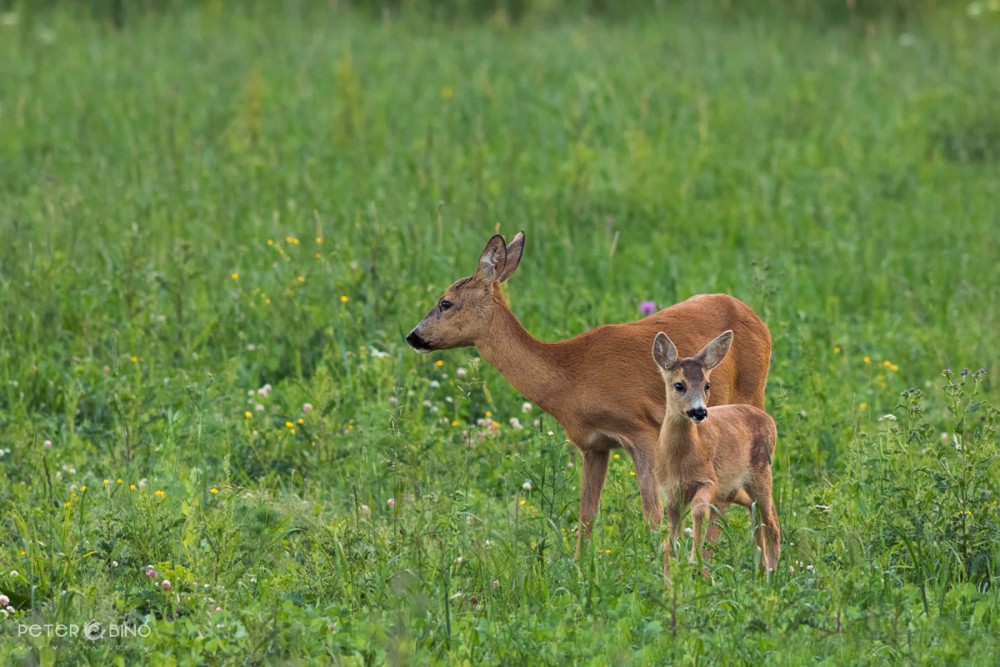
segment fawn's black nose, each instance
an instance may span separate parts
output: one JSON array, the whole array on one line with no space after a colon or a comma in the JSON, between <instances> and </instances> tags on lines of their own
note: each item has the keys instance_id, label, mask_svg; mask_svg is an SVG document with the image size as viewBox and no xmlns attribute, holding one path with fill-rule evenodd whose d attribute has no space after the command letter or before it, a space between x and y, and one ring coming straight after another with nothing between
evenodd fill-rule
<instances>
[{"instance_id":1,"label":"fawn's black nose","mask_svg":"<svg viewBox=\"0 0 1000 667\"><path fill-rule=\"evenodd\" d=\"M706 408L702 407L698 407L687 411L687 415L696 423L700 422L707 418L708 412Z\"/></svg>"}]
</instances>

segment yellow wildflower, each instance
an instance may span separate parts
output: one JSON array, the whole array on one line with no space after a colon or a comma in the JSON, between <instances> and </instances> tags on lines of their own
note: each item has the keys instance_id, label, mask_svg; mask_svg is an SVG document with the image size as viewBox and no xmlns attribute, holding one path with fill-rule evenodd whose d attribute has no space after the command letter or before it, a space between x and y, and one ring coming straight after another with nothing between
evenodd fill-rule
<instances>
[{"instance_id":1,"label":"yellow wildflower","mask_svg":"<svg viewBox=\"0 0 1000 667\"><path fill-rule=\"evenodd\" d=\"M82 485L80 489L81 493L84 493L88 490L88 486L86 485Z\"/></svg>"},{"instance_id":2,"label":"yellow wildflower","mask_svg":"<svg viewBox=\"0 0 1000 667\"><path fill-rule=\"evenodd\" d=\"M303 283L305 282L305 277L301 275L297 277L298 282Z\"/></svg>"},{"instance_id":3,"label":"yellow wildflower","mask_svg":"<svg viewBox=\"0 0 1000 667\"><path fill-rule=\"evenodd\" d=\"M870 364L870 360L871 361L869 356L865 356L864 359L864 363L866 364Z\"/></svg>"},{"instance_id":4,"label":"yellow wildflower","mask_svg":"<svg viewBox=\"0 0 1000 667\"><path fill-rule=\"evenodd\" d=\"M136 486L135 484L130 484L129 488L131 491L135 491L137 487Z\"/></svg>"},{"instance_id":5,"label":"yellow wildflower","mask_svg":"<svg viewBox=\"0 0 1000 667\"><path fill-rule=\"evenodd\" d=\"M835 346L833 349L833 351L835 354L839 354L841 352L841 348L839 346Z\"/></svg>"},{"instance_id":6,"label":"yellow wildflower","mask_svg":"<svg viewBox=\"0 0 1000 667\"><path fill-rule=\"evenodd\" d=\"M137 356L134 356L134 355L130 357L130 361L134 364L138 362L138 360Z\"/></svg>"},{"instance_id":7,"label":"yellow wildflower","mask_svg":"<svg viewBox=\"0 0 1000 667\"><path fill-rule=\"evenodd\" d=\"M342 303L346 303L349 301L349 297L345 295L341 295L340 299Z\"/></svg>"},{"instance_id":8,"label":"yellow wildflower","mask_svg":"<svg viewBox=\"0 0 1000 667\"><path fill-rule=\"evenodd\" d=\"M155 491L154 495L160 498L162 498L166 496L165 492L161 490L156 490L158 491Z\"/></svg>"},{"instance_id":9,"label":"yellow wildflower","mask_svg":"<svg viewBox=\"0 0 1000 667\"><path fill-rule=\"evenodd\" d=\"M213 487L210 491L213 495L217 495L219 493L219 489Z\"/></svg>"},{"instance_id":10,"label":"yellow wildflower","mask_svg":"<svg viewBox=\"0 0 1000 667\"><path fill-rule=\"evenodd\" d=\"M246 411L245 413L245 417L246 419L250 419L253 417L253 413L250 411Z\"/></svg>"},{"instance_id":11,"label":"yellow wildflower","mask_svg":"<svg viewBox=\"0 0 1000 667\"><path fill-rule=\"evenodd\" d=\"M231 274L231 279L234 280L238 280L239 278L239 273L235 272Z\"/></svg>"}]
</instances>

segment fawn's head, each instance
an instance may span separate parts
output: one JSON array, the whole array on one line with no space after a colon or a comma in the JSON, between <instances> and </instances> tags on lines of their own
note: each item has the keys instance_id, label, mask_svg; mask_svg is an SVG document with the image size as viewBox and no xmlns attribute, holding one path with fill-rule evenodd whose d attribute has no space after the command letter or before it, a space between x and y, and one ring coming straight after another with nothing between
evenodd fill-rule
<instances>
[{"instance_id":1,"label":"fawn's head","mask_svg":"<svg viewBox=\"0 0 1000 667\"><path fill-rule=\"evenodd\" d=\"M513 274L520 261L524 245L524 232L518 232L508 246L500 234L492 236L482 254L476 272L471 276L458 281L446 290L435 306L406 337L406 341L418 352L425 353L433 351L474 345L490 324L492 308L503 301L498 287Z\"/></svg>"},{"instance_id":2,"label":"fawn's head","mask_svg":"<svg viewBox=\"0 0 1000 667\"><path fill-rule=\"evenodd\" d=\"M710 392L710 384L709 379L711 371L724 360L730 349L734 333L728 329L708 344L695 356L687 358L678 358L678 353L675 345L665 333L659 332L654 339L653 348L653 358L659 368L666 384L666 402L668 411L687 417L696 424L705 420L708 415L707 405Z\"/></svg>"}]
</instances>

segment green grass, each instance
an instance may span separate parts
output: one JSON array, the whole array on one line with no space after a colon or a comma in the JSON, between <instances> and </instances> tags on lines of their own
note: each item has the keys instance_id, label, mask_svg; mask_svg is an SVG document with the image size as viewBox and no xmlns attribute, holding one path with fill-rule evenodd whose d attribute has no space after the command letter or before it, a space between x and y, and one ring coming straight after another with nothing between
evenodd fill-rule
<instances>
[{"instance_id":1,"label":"green grass","mask_svg":"<svg viewBox=\"0 0 1000 667\"><path fill-rule=\"evenodd\" d=\"M46 4L0 2L0 571L0 591L17 611L0 620L0 659L6 664L311 664L924 664L994 664L1000 647L1000 471L995 400L1000 259L1000 40L1000 13L944 5L913 13L787 12L686 5L624 16L533 14L430 22L411 5L383 12L307 3L245 5L178 3L150 12L140 3ZM780 571L768 580L756 575L747 518L730 516L708 581L681 570L672 594L663 587L657 537L645 528L627 454L613 461L593 542L579 562L572 559L579 484L576 452L556 423L533 409L470 349L415 356L401 339L452 281L468 274L496 228L527 233L525 257L508 290L514 311L537 337L552 341L603 323L636 319L641 300L670 304L700 292L731 292L767 321L775 338L767 404L780 429L774 488L784 539ZM20 636L19 625L91 621L149 625L148 638Z\"/></svg>"}]
</instances>

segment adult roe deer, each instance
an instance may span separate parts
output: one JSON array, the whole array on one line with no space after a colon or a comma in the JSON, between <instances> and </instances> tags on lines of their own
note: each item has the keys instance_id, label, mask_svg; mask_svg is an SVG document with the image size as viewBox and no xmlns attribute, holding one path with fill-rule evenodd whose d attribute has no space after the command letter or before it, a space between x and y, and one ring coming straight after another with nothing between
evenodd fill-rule
<instances>
[{"instance_id":1,"label":"adult roe deer","mask_svg":"<svg viewBox=\"0 0 1000 667\"><path fill-rule=\"evenodd\" d=\"M454 283L405 339L418 353L472 346L522 394L556 419L583 454L579 536L575 553L578 558L583 540L589 536L607 474L610 450L621 447L632 457L645 516L652 527L660 524L663 512L657 489L654 461L665 401L664 383L649 361L649 346L657 331L668 330L682 351L693 352L706 343L711 332L729 329L739 332L738 342L726 360L717 368L713 404L746 403L762 408L772 342L768 328L748 306L729 295L699 295L632 323L601 326L559 343L542 343L528 333L506 305L499 286L516 271L524 248L524 232L518 232L508 246L500 234L492 236L481 256L475 274Z\"/></svg>"},{"instance_id":2,"label":"adult roe deer","mask_svg":"<svg viewBox=\"0 0 1000 667\"><path fill-rule=\"evenodd\" d=\"M696 564L703 539L703 522L712 520L713 506L734 502L749 508L756 502L762 523L755 529L754 538L761 555L761 567L769 571L775 569L780 550L780 527L772 496L772 459L777 437L775 422L763 409L750 405L707 405L711 392L710 378L729 353L734 337L733 332L726 330L692 357L681 358L671 338L660 331L653 341L652 356L662 375L666 392L666 408L659 439L656 463L656 475L667 505L669 532L664 543L664 571L669 584L671 554L680 527L681 507L690 502L693 526L691 562Z\"/></svg>"}]
</instances>

